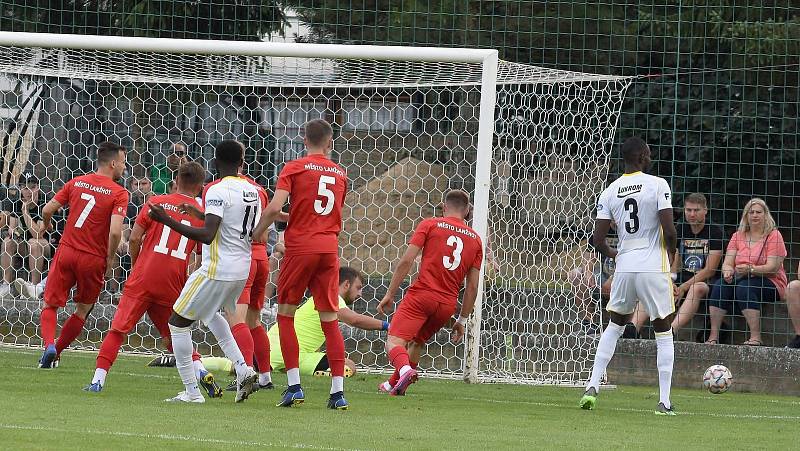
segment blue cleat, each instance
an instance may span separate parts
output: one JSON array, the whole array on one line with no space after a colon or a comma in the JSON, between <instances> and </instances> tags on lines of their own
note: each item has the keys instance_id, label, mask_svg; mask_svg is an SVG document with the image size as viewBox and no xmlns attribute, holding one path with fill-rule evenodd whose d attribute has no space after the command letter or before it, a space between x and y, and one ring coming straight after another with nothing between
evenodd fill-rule
<instances>
[{"instance_id":1,"label":"blue cleat","mask_svg":"<svg viewBox=\"0 0 800 451\"><path fill-rule=\"evenodd\" d=\"M198 380L199 385L206 390L210 398L221 398L223 395L223 391L215 381L213 374L203 369L200 373L201 376Z\"/></svg>"},{"instance_id":2,"label":"blue cleat","mask_svg":"<svg viewBox=\"0 0 800 451\"><path fill-rule=\"evenodd\" d=\"M290 407L304 403L304 394L301 387L296 390L298 391L291 392L288 388L282 393L282 400L275 406L282 407Z\"/></svg>"},{"instance_id":3,"label":"blue cleat","mask_svg":"<svg viewBox=\"0 0 800 451\"><path fill-rule=\"evenodd\" d=\"M103 386L98 382L94 382L90 384L83 388L83 390L89 392L98 393L102 391Z\"/></svg>"},{"instance_id":4,"label":"blue cleat","mask_svg":"<svg viewBox=\"0 0 800 451\"><path fill-rule=\"evenodd\" d=\"M47 346L43 354L38 363L38 368L47 369L51 369L57 367L57 365L53 363L56 361L57 353L55 346L51 344L52 345Z\"/></svg>"},{"instance_id":5,"label":"blue cleat","mask_svg":"<svg viewBox=\"0 0 800 451\"><path fill-rule=\"evenodd\" d=\"M336 394L332 394L328 401L327 406L328 409L337 410L348 410L349 406L348 402L346 400L341 392Z\"/></svg>"}]
</instances>

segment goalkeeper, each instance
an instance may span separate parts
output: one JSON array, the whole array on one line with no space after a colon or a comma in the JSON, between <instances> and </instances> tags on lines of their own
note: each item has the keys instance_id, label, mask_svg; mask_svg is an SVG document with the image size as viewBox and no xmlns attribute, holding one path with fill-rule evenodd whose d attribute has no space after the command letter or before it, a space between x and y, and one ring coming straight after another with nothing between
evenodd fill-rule
<instances>
[{"instance_id":1,"label":"goalkeeper","mask_svg":"<svg viewBox=\"0 0 800 451\"><path fill-rule=\"evenodd\" d=\"M313 299L309 298L296 310L295 325L300 350L299 367L301 375L329 375L330 371L325 353L320 350L324 342L324 337L318 313L314 308ZM372 317L354 312L350 307L361 296L365 277L358 271L350 267L341 267L339 271L339 304L338 319L347 325L364 330L388 330L389 323ZM209 357L201 360L209 371L230 372L231 362L224 358ZM284 362L279 346L271 349L270 358L273 371L285 371ZM170 357L158 357L151 362L149 366L174 366L174 359ZM269 343L279 343L279 330L277 323L268 329ZM352 376L356 371L355 363L349 357L345 362L345 376ZM260 366L261 362L255 362Z\"/></svg>"}]
</instances>

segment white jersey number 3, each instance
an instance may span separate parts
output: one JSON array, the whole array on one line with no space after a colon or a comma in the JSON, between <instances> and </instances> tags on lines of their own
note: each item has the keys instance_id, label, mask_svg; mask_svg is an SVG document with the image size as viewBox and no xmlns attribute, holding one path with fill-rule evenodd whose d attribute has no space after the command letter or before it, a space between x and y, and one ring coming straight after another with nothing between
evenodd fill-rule
<instances>
[{"instance_id":1,"label":"white jersey number 3","mask_svg":"<svg viewBox=\"0 0 800 451\"><path fill-rule=\"evenodd\" d=\"M463 242L461 238L457 236L450 236L447 240L447 245L454 248L452 256L443 256L442 260L445 268L451 271L456 270L459 266L461 262L461 254L463 250Z\"/></svg>"},{"instance_id":2,"label":"white jersey number 3","mask_svg":"<svg viewBox=\"0 0 800 451\"><path fill-rule=\"evenodd\" d=\"M324 216L330 214L333 210L335 199L334 193L328 188L328 185L335 184L336 180L334 177L322 175L319 180L318 191L318 195L324 197L326 202L323 206L323 199L318 199L314 201L314 208L317 213Z\"/></svg>"}]
</instances>

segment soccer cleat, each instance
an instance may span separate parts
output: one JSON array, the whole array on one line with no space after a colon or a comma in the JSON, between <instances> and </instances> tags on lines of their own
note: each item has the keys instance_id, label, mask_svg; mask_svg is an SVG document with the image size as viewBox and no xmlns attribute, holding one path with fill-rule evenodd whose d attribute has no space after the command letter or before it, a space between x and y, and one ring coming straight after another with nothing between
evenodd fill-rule
<instances>
[{"instance_id":1,"label":"soccer cleat","mask_svg":"<svg viewBox=\"0 0 800 451\"><path fill-rule=\"evenodd\" d=\"M224 390L227 391L233 392L237 391L237 382L235 379L228 384Z\"/></svg>"},{"instance_id":2,"label":"soccer cleat","mask_svg":"<svg viewBox=\"0 0 800 451\"><path fill-rule=\"evenodd\" d=\"M174 355L162 355L157 357L156 357L150 361L147 365L149 367L176 367L176 360Z\"/></svg>"},{"instance_id":3,"label":"soccer cleat","mask_svg":"<svg viewBox=\"0 0 800 451\"><path fill-rule=\"evenodd\" d=\"M418 375L417 371L413 369L410 369L402 375L397 383L390 391L390 395L395 396L404 396L406 391L411 384L415 383L418 379Z\"/></svg>"},{"instance_id":4,"label":"soccer cleat","mask_svg":"<svg viewBox=\"0 0 800 451\"><path fill-rule=\"evenodd\" d=\"M37 300L41 292L37 285L32 284L26 281L21 278L17 278L12 282L11 286L22 296L30 300Z\"/></svg>"},{"instance_id":5,"label":"soccer cleat","mask_svg":"<svg viewBox=\"0 0 800 451\"><path fill-rule=\"evenodd\" d=\"M348 410L349 405L341 392L334 395L331 395L327 403L327 408L334 410Z\"/></svg>"},{"instance_id":6,"label":"soccer cleat","mask_svg":"<svg viewBox=\"0 0 800 451\"><path fill-rule=\"evenodd\" d=\"M304 403L304 394L301 388L294 392L290 392L288 388L282 393L282 398L280 402L275 406L280 407L290 407Z\"/></svg>"},{"instance_id":7,"label":"soccer cleat","mask_svg":"<svg viewBox=\"0 0 800 451\"><path fill-rule=\"evenodd\" d=\"M215 381L213 374L203 369L200 373L201 376L198 380L199 385L206 390L210 398L221 398L223 395L223 391Z\"/></svg>"},{"instance_id":8,"label":"soccer cleat","mask_svg":"<svg viewBox=\"0 0 800 451\"><path fill-rule=\"evenodd\" d=\"M172 398L165 399L166 402L172 402L195 403L205 403L205 398L200 394L194 397L190 395L185 391L182 391Z\"/></svg>"},{"instance_id":9,"label":"soccer cleat","mask_svg":"<svg viewBox=\"0 0 800 451\"><path fill-rule=\"evenodd\" d=\"M659 402L659 403L654 413L657 415L668 416L676 416L676 414L672 408L672 407L668 408L664 406L663 402Z\"/></svg>"},{"instance_id":10,"label":"soccer cleat","mask_svg":"<svg viewBox=\"0 0 800 451\"><path fill-rule=\"evenodd\" d=\"M45 350L38 363L38 367L44 369L49 369L56 368L58 365L56 357L57 357L57 352L55 346L51 344L47 346Z\"/></svg>"},{"instance_id":11,"label":"soccer cleat","mask_svg":"<svg viewBox=\"0 0 800 451\"><path fill-rule=\"evenodd\" d=\"M94 382L82 388L84 391L98 393L102 391L103 386L98 382Z\"/></svg>"},{"instance_id":12,"label":"soccer cleat","mask_svg":"<svg viewBox=\"0 0 800 451\"><path fill-rule=\"evenodd\" d=\"M254 385L254 390L252 391L267 390L273 390L275 387L273 383L272 382L268 382L268 383L263 385L258 382Z\"/></svg>"},{"instance_id":13,"label":"soccer cleat","mask_svg":"<svg viewBox=\"0 0 800 451\"><path fill-rule=\"evenodd\" d=\"M593 387L589 387L586 391L580 401L579 407L584 410L594 410L596 406L597 398L597 390Z\"/></svg>"},{"instance_id":14,"label":"soccer cleat","mask_svg":"<svg viewBox=\"0 0 800 451\"><path fill-rule=\"evenodd\" d=\"M392 387L387 380L384 382L380 383L378 387L378 393L385 394L390 394Z\"/></svg>"},{"instance_id":15,"label":"soccer cleat","mask_svg":"<svg viewBox=\"0 0 800 451\"><path fill-rule=\"evenodd\" d=\"M248 367L247 373L240 379L237 376L237 390L235 400L236 403L242 402L248 398L250 394L254 391L254 387L257 383L258 375L253 369Z\"/></svg>"}]
</instances>

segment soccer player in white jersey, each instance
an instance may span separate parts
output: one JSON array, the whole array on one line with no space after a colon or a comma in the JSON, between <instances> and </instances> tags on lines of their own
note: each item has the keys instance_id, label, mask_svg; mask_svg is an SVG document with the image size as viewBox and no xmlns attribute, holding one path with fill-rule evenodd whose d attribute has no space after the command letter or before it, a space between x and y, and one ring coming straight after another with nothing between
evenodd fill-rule
<instances>
[{"instance_id":1,"label":"soccer player in white jersey","mask_svg":"<svg viewBox=\"0 0 800 451\"><path fill-rule=\"evenodd\" d=\"M676 252L677 234L673 221L670 187L664 179L645 173L651 162L649 146L640 138L632 137L623 142L621 150L626 172L601 193L597 206L597 217L593 238L594 247L603 255L616 260L616 269L607 306L610 322L600 338L589 383L580 403L582 409L591 410L595 408L600 381L614 353L617 341L622 335L639 301L649 314L656 336L660 397L655 413L661 415L674 415L670 399L670 394L674 355L673 337L671 327L675 309L672 281L670 277L670 268ZM610 249L605 240L612 221L616 222L619 241L617 250Z\"/></svg>"},{"instance_id":2,"label":"soccer player in white jersey","mask_svg":"<svg viewBox=\"0 0 800 451\"><path fill-rule=\"evenodd\" d=\"M203 194L204 216L189 206L181 206L203 217L204 227L192 227L172 219L161 206L150 204L150 217L190 239L203 243L201 267L189 277L173 308L169 323L176 362L185 390L167 401L201 403L206 401L199 390L191 359L192 350L191 327L199 319L211 330L228 359L233 362L237 377L236 402L242 402L253 390L258 375L246 362L235 341L227 322L219 313L221 307L232 313L250 272L252 231L261 214L260 198L256 187L238 175L243 164L244 146L237 141L225 140L216 145L215 162L219 178L207 186Z\"/></svg>"}]
</instances>

